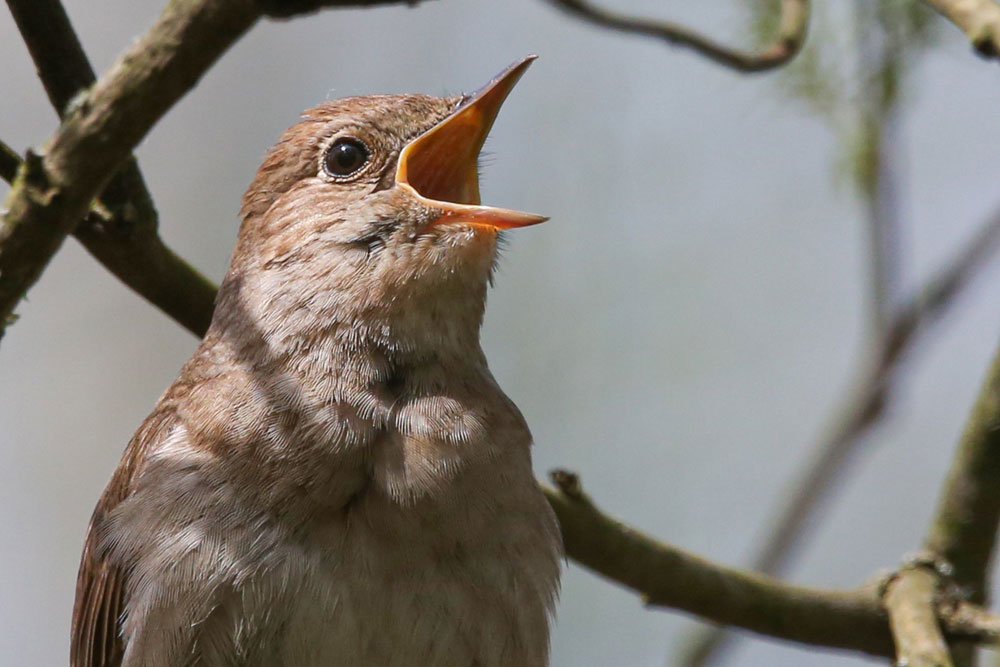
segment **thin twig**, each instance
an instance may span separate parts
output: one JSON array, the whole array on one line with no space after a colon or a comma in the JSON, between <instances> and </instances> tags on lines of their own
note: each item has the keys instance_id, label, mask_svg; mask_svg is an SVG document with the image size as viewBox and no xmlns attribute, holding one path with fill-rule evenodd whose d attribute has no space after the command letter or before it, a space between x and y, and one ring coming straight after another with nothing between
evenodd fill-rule
<instances>
[{"instance_id":1,"label":"thin twig","mask_svg":"<svg viewBox=\"0 0 1000 667\"><path fill-rule=\"evenodd\" d=\"M900 293L900 279L899 240L901 224L897 196L894 147L897 143L899 83L903 71L901 57L905 45L901 44L895 31L885 24L887 18L872 4L862 0L854 13L861 94L850 105L859 136L855 157L854 178L866 212L864 222L869 238L867 248L869 255L870 341L881 341L890 325ZM878 29L871 29L871 23L878 24Z\"/></svg>"},{"instance_id":2,"label":"thin twig","mask_svg":"<svg viewBox=\"0 0 1000 667\"><path fill-rule=\"evenodd\" d=\"M284 19L313 13L330 8L361 7L371 7L398 4L404 4L410 6L414 6L429 0L255 0L262 15L272 18Z\"/></svg>"},{"instance_id":3,"label":"thin twig","mask_svg":"<svg viewBox=\"0 0 1000 667\"><path fill-rule=\"evenodd\" d=\"M876 585L849 591L820 590L787 584L761 574L721 566L660 542L605 515L584 492L576 474L558 470L551 475L556 489L543 489L559 520L568 556L589 569L640 594L648 604L685 611L712 622L740 628L771 637L800 643L885 656L892 655L893 647L887 618ZM950 638L983 643L995 643L998 619L981 609L967 610L961 616L961 622L953 622L953 614L942 614L941 621Z\"/></svg>"},{"instance_id":4,"label":"thin twig","mask_svg":"<svg viewBox=\"0 0 1000 667\"><path fill-rule=\"evenodd\" d=\"M751 566L756 571L773 575L781 571L799 543L814 514L829 495L843 468L871 430L881 419L892 396L893 381L914 348L925 338L932 325L942 320L945 313L972 281L989 263L1000 247L1000 209L997 209L964 246L920 289L900 307L854 389L849 393L831 428L815 450L815 456L793 489L783 497L783 504L773 524L774 528L762 541L765 546ZM705 628L696 632L678 663L690 666L708 664L709 659L725 644L725 628Z\"/></svg>"},{"instance_id":5,"label":"thin twig","mask_svg":"<svg viewBox=\"0 0 1000 667\"><path fill-rule=\"evenodd\" d=\"M959 635L972 634L980 634L992 636L990 643L995 645L1000 643L1000 616L987 612L980 606L963 601L956 603L945 601L939 601L938 608L939 617L943 620L943 624L954 631Z\"/></svg>"},{"instance_id":6,"label":"thin twig","mask_svg":"<svg viewBox=\"0 0 1000 667\"><path fill-rule=\"evenodd\" d=\"M742 72L759 72L774 69L788 63L801 49L805 41L808 29L810 9L810 0L782 0L780 21L777 33L771 44L758 52L746 52L719 43L677 23L633 17L595 6L584 0L547 0L552 4L570 14L604 28L661 39L672 45L688 48L720 65Z\"/></svg>"},{"instance_id":7,"label":"thin twig","mask_svg":"<svg viewBox=\"0 0 1000 667\"><path fill-rule=\"evenodd\" d=\"M1000 57L1000 4L991 0L925 0L931 6L965 33L975 51L984 57L991 58Z\"/></svg>"},{"instance_id":8,"label":"thin twig","mask_svg":"<svg viewBox=\"0 0 1000 667\"><path fill-rule=\"evenodd\" d=\"M941 321L947 310L970 283L989 263L1000 247L1000 209L998 209L961 249L909 299L898 309L860 383L849 395L848 401L823 444L817 449L818 457L789 497L776 523L776 531L764 541L767 546L754 564L754 568L765 573L774 573L784 565L813 512L824 497L843 463L884 413L894 378L917 344L924 340L932 325Z\"/></svg>"}]
</instances>

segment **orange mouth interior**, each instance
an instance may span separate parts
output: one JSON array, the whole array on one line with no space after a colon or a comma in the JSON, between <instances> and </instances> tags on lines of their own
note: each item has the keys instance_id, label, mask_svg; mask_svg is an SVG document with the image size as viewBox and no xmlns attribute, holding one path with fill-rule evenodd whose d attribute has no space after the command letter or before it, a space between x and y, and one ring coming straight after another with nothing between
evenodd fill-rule
<instances>
[{"instance_id":1,"label":"orange mouth interior","mask_svg":"<svg viewBox=\"0 0 1000 667\"><path fill-rule=\"evenodd\" d=\"M546 217L505 209L482 206L479 187L478 160L480 152L502 104L533 58L528 57L508 68L479 91L466 97L449 116L409 143L400 154L396 177L397 185L407 186L429 207L439 211L437 222L457 222L482 225L498 229L526 226L544 221Z\"/></svg>"}]
</instances>

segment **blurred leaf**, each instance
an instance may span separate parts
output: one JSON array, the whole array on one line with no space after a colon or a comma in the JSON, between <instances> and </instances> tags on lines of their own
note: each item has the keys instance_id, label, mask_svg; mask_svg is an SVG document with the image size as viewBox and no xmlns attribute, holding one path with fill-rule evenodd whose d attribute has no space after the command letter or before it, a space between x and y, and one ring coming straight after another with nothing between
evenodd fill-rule
<instances>
[{"instance_id":1,"label":"blurred leaf","mask_svg":"<svg viewBox=\"0 0 1000 667\"><path fill-rule=\"evenodd\" d=\"M755 0L748 4L748 33L755 44L762 45L769 43L778 29L780 21L781 0Z\"/></svg>"},{"instance_id":2,"label":"blurred leaf","mask_svg":"<svg viewBox=\"0 0 1000 667\"><path fill-rule=\"evenodd\" d=\"M788 98L801 104L806 111L827 123L836 134L840 149L835 161L864 196L874 196L882 125L888 122L908 95L909 75L919 61L918 55L937 43L939 19L921 0L857 0L853 3L813 3L809 36L802 52L778 77L779 88ZM761 45L773 38L780 19L781 0L754 0L746 4L749 35Z\"/></svg>"}]
</instances>

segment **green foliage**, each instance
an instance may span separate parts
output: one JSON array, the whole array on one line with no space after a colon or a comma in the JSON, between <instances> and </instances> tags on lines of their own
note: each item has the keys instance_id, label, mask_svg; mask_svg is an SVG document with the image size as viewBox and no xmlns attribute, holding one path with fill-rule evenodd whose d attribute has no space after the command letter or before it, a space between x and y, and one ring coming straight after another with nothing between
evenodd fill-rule
<instances>
[{"instance_id":1,"label":"green foliage","mask_svg":"<svg viewBox=\"0 0 1000 667\"><path fill-rule=\"evenodd\" d=\"M801 54L779 74L778 83L783 94L829 125L836 134L841 151L836 161L863 196L874 196L881 161L880 146L885 124L891 122L908 92L909 76L921 52L934 45L938 35L939 18L920 0L856 0L852 3L814 3L809 35ZM747 30L759 44L767 44L777 29L781 6L781 0L755 0L747 4Z\"/></svg>"},{"instance_id":2,"label":"green foliage","mask_svg":"<svg viewBox=\"0 0 1000 667\"><path fill-rule=\"evenodd\" d=\"M757 45L767 44L778 30L780 20L781 0L755 0L748 4L748 33Z\"/></svg>"}]
</instances>

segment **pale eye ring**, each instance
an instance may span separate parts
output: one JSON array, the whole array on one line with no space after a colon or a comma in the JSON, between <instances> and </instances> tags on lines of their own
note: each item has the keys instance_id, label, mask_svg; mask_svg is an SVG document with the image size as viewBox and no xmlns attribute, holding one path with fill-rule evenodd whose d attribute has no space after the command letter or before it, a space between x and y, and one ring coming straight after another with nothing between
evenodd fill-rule
<instances>
[{"instance_id":1,"label":"pale eye ring","mask_svg":"<svg viewBox=\"0 0 1000 667\"><path fill-rule=\"evenodd\" d=\"M367 146L359 140L351 137L344 137L336 140L328 149L324 158L323 167L327 174L336 179L340 180L347 179L359 173L370 161L371 155Z\"/></svg>"}]
</instances>

